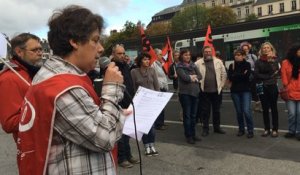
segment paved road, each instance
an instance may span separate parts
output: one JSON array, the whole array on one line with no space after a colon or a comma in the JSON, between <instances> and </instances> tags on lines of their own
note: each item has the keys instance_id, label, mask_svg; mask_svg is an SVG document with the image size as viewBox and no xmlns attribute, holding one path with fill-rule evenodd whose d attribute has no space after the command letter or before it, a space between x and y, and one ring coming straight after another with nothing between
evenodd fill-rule
<instances>
[{"instance_id":1,"label":"paved road","mask_svg":"<svg viewBox=\"0 0 300 175\"><path fill-rule=\"evenodd\" d=\"M150 175L195 175L199 174L210 175L233 175L237 174L246 175L296 175L300 174L300 142L293 139L286 139L282 136L287 127L286 115L284 103L278 103L281 133L279 138L263 138L259 136L262 132L262 118L261 113L254 113L255 128L255 136L252 140L245 137L240 138L235 136L237 131L234 110L229 97L225 95L222 107L222 124L227 133L222 135L212 133L207 137L202 139L202 141L193 145L186 144L183 134L183 128L181 122L178 121L178 115L180 107L175 96L169 103L166 109L168 129L164 131L156 131L156 146L160 155L156 157L145 157L143 154L143 145L140 143L143 165L143 174ZM17 174L17 168L15 160L15 153L16 151L14 142L11 136L0 131L0 174L11 175ZM118 168L118 174L123 175L132 175L139 174L139 167L137 164L134 168L128 169ZM134 156L138 155L136 143L132 140L132 147ZM198 125L197 128L199 135L202 127Z\"/></svg>"}]
</instances>

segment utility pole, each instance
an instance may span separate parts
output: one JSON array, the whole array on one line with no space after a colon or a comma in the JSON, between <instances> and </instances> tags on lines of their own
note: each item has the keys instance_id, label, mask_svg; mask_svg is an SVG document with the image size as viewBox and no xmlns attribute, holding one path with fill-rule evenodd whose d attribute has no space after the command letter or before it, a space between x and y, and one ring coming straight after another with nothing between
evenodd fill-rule
<instances>
[{"instance_id":1,"label":"utility pole","mask_svg":"<svg viewBox=\"0 0 300 175\"><path fill-rule=\"evenodd\" d=\"M196 29L198 29L198 9L197 0L195 0L195 5L196 9L195 7L196 15Z\"/></svg>"}]
</instances>

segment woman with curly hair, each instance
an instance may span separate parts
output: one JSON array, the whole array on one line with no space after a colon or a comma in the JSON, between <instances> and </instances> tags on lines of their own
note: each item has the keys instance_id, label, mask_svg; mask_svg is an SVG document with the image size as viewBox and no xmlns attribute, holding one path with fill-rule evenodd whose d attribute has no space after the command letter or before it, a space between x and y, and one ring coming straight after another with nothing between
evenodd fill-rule
<instances>
[{"instance_id":1,"label":"woman with curly hair","mask_svg":"<svg viewBox=\"0 0 300 175\"><path fill-rule=\"evenodd\" d=\"M285 137L288 138L296 137L299 141L300 139L300 75L299 77L300 70L299 72L300 64L300 43L297 43L290 48L285 59L283 60L282 64L281 73L281 77L283 86L287 89L288 97L287 103L288 115L288 133L285 134Z\"/></svg>"}]
</instances>

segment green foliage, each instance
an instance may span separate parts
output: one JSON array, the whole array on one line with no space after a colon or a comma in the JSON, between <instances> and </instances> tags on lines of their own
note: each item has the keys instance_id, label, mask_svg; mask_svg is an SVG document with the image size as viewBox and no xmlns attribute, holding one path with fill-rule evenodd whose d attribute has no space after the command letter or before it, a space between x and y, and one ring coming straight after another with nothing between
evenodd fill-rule
<instances>
[{"instance_id":1,"label":"green foliage","mask_svg":"<svg viewBox=\"0 0 300 175\"><path fill-rule=\"evenodd\" d=\"M251 14L249 15L245 18L246 23L248 21L253 21L258 19L258 18L255 14Z\"/></svg>"},{"instance_id":2,"label":"green foliage","mask_svg":"<svg viewBox=\"0 0 300 175\"><path fill-rule=\"evenodd\" d=\"M127 22L124 24L123 28L120 33L123 33L121 34L125 37L123 38L129 39L127 38L131 39L129 38L135 38L137 33L138 33L137 25L129 21L125 21Z\"/></svg>"},{"instance_id":3,"label":"green foliage","mask_svg":"<svg viewBox=\"0 0 300 175\"><path fill-rule=\"evenodd\" d=\"M159 35L166 34L170 33L171 29L171 24L166 22L156 22L158 23L154 23L149 26L148 26L146 31L147 35L151 36L155 35Z\"/></svg>"},{"instance_id":4,"label":"green foliage","mask_svg":"<svg viewBox=\"0 0 300 175\"><path fill-rule=\"evenodd\" d=\"M127 39L134 39L140 37L139 31L136 24L133 23L127 20L120 32L117 32L113 33L107 38L103 41L103 45L105 50L104 53L104 55L108 56L110 55L112 50L112 46L116 44L121 41L123 41Z\"/></svg>"},{"instance_id":5,"label":"green foliage","mask_svg":"<svg viewBox=\"0 0 300 175\"><path fill-rule=\"evenodd\" d=\"M194 6L189 6L185 8L179 12L172 18L171 23L172 28L172 32L180 32L194 29L199 28L203 28L206 24L205 25L206 19L207 9L202 6L198 5L192 5Z\"/></svg>"},{"instance_id":6,"label":"green foliage","mask_svg":"<svg viewBox=\"0 0 300 175\"><path fill-rule=\"evenodd\" d=\"M221 26L229 24L232 24L237 22L237 17L236 15L230 7L214 6L216 7L209 8L207 14L206 23L211 25L213 27Z\"/></svg>"}]
</instances>

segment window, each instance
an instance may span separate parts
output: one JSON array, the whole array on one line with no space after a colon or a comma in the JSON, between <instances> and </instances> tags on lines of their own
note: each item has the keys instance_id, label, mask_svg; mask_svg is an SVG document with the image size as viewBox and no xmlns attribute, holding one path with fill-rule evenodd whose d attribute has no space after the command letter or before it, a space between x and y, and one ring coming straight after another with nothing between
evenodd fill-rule
<instances>
[{"instance_id":1,"label":"window","mask_svg":"<svg viewBox=\"0 0 300 175\"><path fill-rule=\"evenodd\" d=\"M238 17L241 17L241 9L239 8L237 8L237 13Z\"/></svg>"},{"instance_id":2,"label":"window","mask_svg":"<svg viewBox=\"0 0 300 175\"><path fill-rule=\"evenodd\" d=\"M215 1L212 1L212 7L215 7Z\"/></svg>"},{"instance_id":3,"label":"window","mask_svg":"<svg viewBox=\"0 0 300 175\"><path fill-rule=\"evenodd\" d=\"M274 6L270 5L268 7L268 13L269 15L273 14L273 7Z\"/></svg>"},{"instance_id":4,"label":"window","mask_svg":"<svg viewBox=\"0 0 300 175\"><path fill-rule=\"evenodd\" d=\"M257 11L258 9L258 16L262 16L262 7L258 7Z\"/></svg>"},{"instance_id":5,"label":"window","mask_svg":"<svg viewBox=\"0 0 300 175\"><path fill-rule=\"evenodd\" d=\"M245 8L246 14L247 17L250 13L249 7L247 5Z\"/></svg>"},{"instance_id":6,"label":"window","mask_svg":"<svg viewBox=\"0 0 300 175\"><path fill-rule=\"evenodd\" d=\"M292 4L291 10L293 11L296 10L296 0L292 0L291 4Z\"/></svg>"},{"instance_id":7,"label":"window","mask_svg":"<svg viewBox=\"0 0 300 175\"><path fill-rule=\"evenodd\" d=\"M222 4L226 4L226 0L222 0Z\"/></svg>"},{"instance_id":8,"label":"window","mask_svg":"<svg viewBox=\"0 0 300 175\"><path fill-rule=\"evenodd\" d=\"M279 8L280 13L283 13L284 11L284 3L280 3L280 10Z\"/></svg>"}]
</instances>

